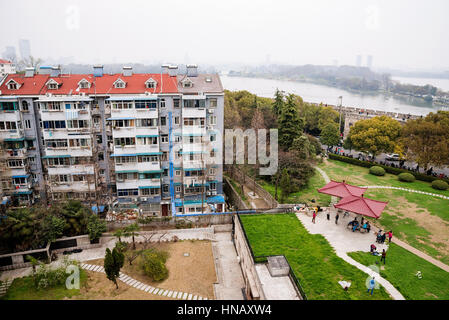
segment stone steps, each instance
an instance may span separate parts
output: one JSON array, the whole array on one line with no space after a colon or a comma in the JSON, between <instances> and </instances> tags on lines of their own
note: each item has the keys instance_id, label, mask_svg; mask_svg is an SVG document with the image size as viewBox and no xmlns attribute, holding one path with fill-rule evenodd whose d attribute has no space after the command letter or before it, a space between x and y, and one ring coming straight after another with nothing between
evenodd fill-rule
<instances>
[{"instance_id":1,"label":"stone steps","mask_svg":"<svg viewBox=\"0 0 449 320\"><path fill-rule=\"evenodd\" d=\"M187 300L208 300L208 298L195 295L191 293L180 292L171 290L152 287L132 278L121 272L118 279L126 284L139 290L141 290L151 294L158 295L174 299ZM81 266L83 269L95 272L100 272L105 273L103 266L93 265L82 263Z\"/></svg>"}]
</instances>

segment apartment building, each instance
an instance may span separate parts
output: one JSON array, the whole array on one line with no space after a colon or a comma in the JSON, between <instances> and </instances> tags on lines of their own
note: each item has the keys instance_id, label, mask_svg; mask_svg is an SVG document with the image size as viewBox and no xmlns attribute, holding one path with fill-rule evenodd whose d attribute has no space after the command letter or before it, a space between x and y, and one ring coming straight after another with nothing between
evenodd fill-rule
<instances>
[{"instance_id":1,"label":"apartment building","mask_svg":"<svg viewBox=\"0 0 449 320\"><path fill-rule=\"evenodd\" d=\"M16 73L16 69L15 64L11 61L3 59L0 59L0 79L6 75L8 74L12 74Z\"/></svg>"},{"instance_id":2,"label":"apartment building","mask_svg":"<svg viewBox=\"0 0 449 320\"><path fill-rule=\"evenodd\" d=\"M60 69L53 67L41 67L38 74L29 68L24 75L10 75L0 84L0 136L2 147L2 162L0 176L2 180L2 193L22 203L78 199L95 206L110 204L118 208L139 208L143 214L165 216L176 214L194 214L224 211L224 201L222 189L221 136L223 129L223 116L224 100L223 89L218 75L198 74L196 65L188 65L187 74L179 75L176 66L163 65L160 74L134 74L132 68L124 66L121 74L104 74L102 66L94 66L93 74L62 75Z\"/></svg>"}]
</instances>

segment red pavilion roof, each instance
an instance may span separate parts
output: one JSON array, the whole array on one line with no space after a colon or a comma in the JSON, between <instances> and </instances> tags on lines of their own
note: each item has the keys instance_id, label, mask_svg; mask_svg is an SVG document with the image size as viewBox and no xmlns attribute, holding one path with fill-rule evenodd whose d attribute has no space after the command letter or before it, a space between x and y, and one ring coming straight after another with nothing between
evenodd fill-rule
<instances>
[{"instance_id":1,"label":"red pavilion roof","mask_svg":"<svg viewBox=\"0 0 449 320\"><path fill-rule=\"evenodd\" d=\"M335 196L342 198L349 196L361 196L363 195L367 188L364 188L351 185L347 184L343 181L344 182L337 182L333 180L332 180L328 184L320 189L318 189L318 192Z\"/></svg>"}]
</instances>

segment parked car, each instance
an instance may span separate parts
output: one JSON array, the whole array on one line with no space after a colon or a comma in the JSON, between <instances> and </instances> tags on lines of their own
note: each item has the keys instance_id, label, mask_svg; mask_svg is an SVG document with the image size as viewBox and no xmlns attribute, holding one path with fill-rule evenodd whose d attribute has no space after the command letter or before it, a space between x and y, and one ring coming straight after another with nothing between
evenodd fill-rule
<instances>
[{"instance_id":1,"label":"parked car","mask_svg":"<svg viewBox=\"0 0 449 320\"><path fill-rule=\"evenodd\" d=\"M387 154L386 156L386 160L393 161L397 161L401 160L399 154Z\"/></svg>"}]
</instances>

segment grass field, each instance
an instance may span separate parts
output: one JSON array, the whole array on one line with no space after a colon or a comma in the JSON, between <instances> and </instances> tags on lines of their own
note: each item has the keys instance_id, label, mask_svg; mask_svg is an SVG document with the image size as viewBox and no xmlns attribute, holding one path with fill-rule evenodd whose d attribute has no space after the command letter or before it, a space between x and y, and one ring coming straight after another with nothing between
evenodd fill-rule
<instances>
[{"instance_id":1,"label":"grass field","mask_svg":"<svg viewBox=\"0 0 449 320\"><path fill-rule=\"evenodd\" d=\"M337 256L327 240L322 235L313 235L308 232L294 214L284 214L270 215L241 215L242 221L255 256L266 255L285 255L309 299L314 300L347 300L351 299L358 300L377 300L392 299L382 287L372 296L368 294L365 284L367 275ZM341 280L351 281L352 285L348 291L344 291L337 281Z\"/></svg>"},{"instance_id":2,"label":"grass field","mask_svg":"<svg viewBox=\"0 0 449 320\"><path fill-rule=\"evenodd\" d=\"M414 247L440 260L444 263L449 264L449 200L416 193L407 192L399 190L377 189L370 189L364 194L374 199L389 202L381 217L376 223L384 229L393 230L395 236L405 241ZM328 175L332 179L338 181L344 180L348 183L360 186L371 185L392 186L405 188L449 196L449 191L434 190L428 182L418 181L407 183L399 181L395 175L390 174L380 177L369 174L369 169L334 160L328 160L327 162L319 165Z\"/></svg>"},{"instance_id":3,"label":"grass field","mask_svg":"<svg viewBox=\"0 0 449 320\"><path fill-rule=\"evenodd\" d=\"M389 247L387 255L386 262L384 269L380 270L381 276L389 280L391 284L401 292L406 299L417 300L438 299L445 300L449 299L449 273L439 268L393 243ZM367 266L374 265L381 259L366 252L355 252L347 254L357 261ZM422 274L422 279L418 279L416 274L420 270Z\"/></svg>"},{"instance_id":4,"label":"grass field","mask_svg":"<svg viewBox=\"0 0 449 320\"><path fill-rule=\"evenodd\" d=\"M323 206L328 206L331 200L331 196L319 193L317 189L325 185L325 181L318 171L315 170L315 174L310 179L307 186L299 191L295 193L290 194L288 198L281 203L306 203L310 205L312 204L311 200L314 199L318 205ZM258 183L274 197L275 195L275 185L267 182L263 180L259 180ZM278 197L280 197L281 192L278 188Z\"/></svg>"},{"instance_id":5,"label":"grass field","mask_svg":"<svg viewBox=\"0 0 449 320\"><path fill-rule=\"evenodd\" d=\"M67 289L65 284L58 286L39 290L35 288L34 282L32 276L25 277L19 278L14 279L5 296L0 299L5 300L60 300L66 298L71 298L80 294L80 289ZM84 287L87 280L87 276L86 271L80 268L80 288Z\"/></svg>"}]
</instances>

